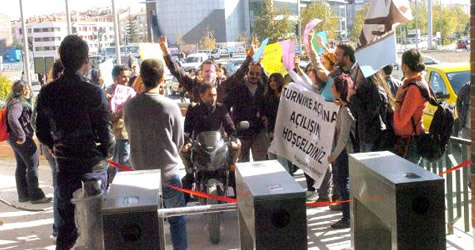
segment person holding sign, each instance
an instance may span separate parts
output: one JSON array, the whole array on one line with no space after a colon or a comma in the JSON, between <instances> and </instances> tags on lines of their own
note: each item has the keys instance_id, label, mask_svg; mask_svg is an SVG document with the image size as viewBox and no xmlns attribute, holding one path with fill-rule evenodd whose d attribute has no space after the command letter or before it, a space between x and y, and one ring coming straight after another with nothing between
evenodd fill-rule
<instances>
[{"instance_id":1,"label":"person holding sign","mask_svg":"<svg viewBox=\"0 0 475 250\"><path fill-rule=\"evenodd\" d=\"M261 78L263 74L261 63L251 63L248 72L247 76L242 82L235 82L230 86L229 93L233 93L227 95L224 103L228 109L232 110L232 117L235 124L238 124L242 121L248 121L250 125L248 129L238 131L238 137L241 141L242 145L241 150L240 162L246 162L250 160L250 150L252 150L253 159L256 161L266 160L268 144L267 139L267 134L265 130L263 114L264 96L265 88L263 84ZM252 57L255 50L256 44L253 44L247 54L247 58Z\"/></svg>"},{"instance_id":2,"label":"person holding sign","mask_svg":"<svg viewBox=\"0 0 475 250\"><path fill-rule=\"evenodd\" d=\"M335 78L334 83L331 87L331 92L340 105L336 121L334 141L334 147L328 159L329 163L333 164L333 170L335 183L338 187L342 200L349 200L349 177L348 154L354 152L353 146L356 142L354 134L355 134L355 125L356 121L351 112L346 101L349 89L353 88L353 80L348 76L344 74ZM343 217L337 222L331 225L332 228L336 228L338 229L350 227L350 219L349 204L345 202L342 206Z\"/></svg>"},{"instance_id":3,"label":"person holding sign","mask_svg":"<svg viewBox=\"0 0 475 250\"><path fill-rule=\"evenodd\" d=\"M311 78L312 72L315 76L315 82L317 83L318 93L325 97L325 101L334 101L333 97L330 92L330 87L332 84L333 78L329 77L330 73L334 71L335 69L336 58L328 53L326 53L320 58L311 43L309 45L310 49L309 56L311 60L312 71L307 72ZM308 39L310 42L313 38L313 33L310 33ZM317 40L321 43L321 39ZM321 44L320 46L325 46Z\"/></svg>"},{"instance_id":4,"label":"person holding sign","mask_svg":"<svg viewBox=\"0 0 475 250\"><path fill-rule=\"evenodd\" d=\"M225 80L217 77L218 65L212 60L205 60L201 65L199 69L200 73L193 79L180 67L177 64L170 55L168 48L166 36L162 35L159 39L160 46L162 51L165 62L171 74L177 78L180 84L188 93L191 102L199 103L200 99L199 88L202 83L209 83L217 88L217 102L223 103L229 86L231 86L242 82L246 74L249 64L251 63L253 54L248 54L239 70L231 76Z\"/></svg>"},{"instance_id":5,"label":"person holding sign","mask_svg":"<svg viewBox=\"0 0 475 250\"><path fill-rule=\"evenodd\" d=\"M126 166L130 166L129 160L130 148L127 131L124 125L123 108L125 103L130 99L135 96L136 92L133 88L127 86L129 73L127 69L124 65L115 65L112 71L112 75L114 83L106 89L106 96L109 102L110 116L114 134L116 141L113 160L118 163ZM108 170L109 178L109 183L111 183L117 172L117 168L110 167Z\"/></svg>"},{"instance_id":6,"label":"person holding sign","mask_svg":"<svg viewBox=\"0 0 475 250\"><path fill-rule=\"evenodd\" d=\"M371 152L378 148L374 147L380 143L382 131L383 131L391 124L387 119L387 113L394 107L395 101L392 95L389 87L385 79L382 70L367 78L363 78L363 75L360 69L358 69L358 76L355 82L356 88L350 89L348 96L349 107L357 120L357 127L360 149L361 152Z\"/></svg>"}]
</instances>

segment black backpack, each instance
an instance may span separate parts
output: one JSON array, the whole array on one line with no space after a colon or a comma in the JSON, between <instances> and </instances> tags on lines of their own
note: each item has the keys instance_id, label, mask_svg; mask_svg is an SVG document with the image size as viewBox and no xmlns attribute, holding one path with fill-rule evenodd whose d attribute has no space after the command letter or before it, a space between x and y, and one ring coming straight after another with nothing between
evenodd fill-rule
<instances>
[{"instance_id":1,"label":"black backpack","mask_svg":"<svg viewBox=\"0 0 475 250\"><path fill-rule=\"evenodd\" d=\"M429 86L429 90L422 82L410 82L408 86L415 85L419 88L421 95L432 105L437 107L436 112L435 112L429 129L429 133L423 133L416 137L417 153L425 159L429 161L438 161L444 154L454 126L454 108L444 102L439 102L434 98L435 94L430 95L428 91L432 92ZM415 132L416 130L416 124L413 118L410 118Z\"/></svg>"}]
</instances>

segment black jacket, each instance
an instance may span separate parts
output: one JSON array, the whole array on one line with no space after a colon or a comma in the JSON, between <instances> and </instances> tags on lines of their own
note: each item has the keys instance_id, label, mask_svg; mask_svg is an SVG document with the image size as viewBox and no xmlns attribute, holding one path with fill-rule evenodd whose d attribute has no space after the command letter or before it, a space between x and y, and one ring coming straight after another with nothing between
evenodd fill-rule
<instances>
[{"instance_id":1,"label":"black jacket","mask_svg":"<svg viewBox=\"0 0 475 250\"><path fill-rule=\"evenodd\" d=\"M252 95L247 86L243 83L239 83L232 86L228 95L227 95L224 103L227 108L232 110L231 115L232 113L233 122L237 124L242 121L248 121L250 125L249 129L243 130L238 131L238 137L244 139L249 139L263 130L264 126L262 120L263 115L264 97L264 86L259 83L256 91L254 95Z\"/></svg>"},{"instance_id":2,"label":"black jacket","mask_svg":"<svg viewBox=\"0 0 475 250\"><path fill-rule=\"evenodd\" d=\"M211 131L221 131L222 127L228 136L235 136L236 130L235 126L233 122L227 109L223 105L218 103L211 109L202 103L200 103L194 106L190 105L186 114L184 129L187 136L192 136L193 132L195 136L202 132Z\"/></svg>"},{"instance_id":3,"label":"black jacket","mask_svg":"<svg viewBox=\"0 0 475 250\"><path fill-rule=\"evenodd\" d=\"M357 89L355 94L349 99L349 107L352 113L355 117L357 121L357 130L360 143L371 144L375 144L380 137L382 131L386 129L386 125L383 114L387 113L388 101L387 96L384 90L371 81L366 79Z\"/></svg>"},{"instance_id":4,"label":"black jacket","mask_svg":"<svg viewBox=\"0 0 475 250\"><path fill-rule=\"evenodd\" d=\"M114 142L108 108L108 104L104 93L100 87L87 82L81 76L71 72L65 72L63 76L56 80L48 84L41 89L37 101L37 118L36 122L37 136L40 142L51 148L57 160L59 171L74 173L86 173L91 171L93 166L104 161L113 152Z\"/></svg>"},{"instance_id":5,"label":"black jacket","mask_svg":"<svg viewBox=\"0 0 475 250\"><path fill-rule=\"evenodd\" d=\"M164 60L170 72L178 81L181 86L183 86L188 93L191 102L200 103L199 90L201 83L195 78L192 79L184 70L184 69L178 66L170 55L164 56ZM216 83L217 93L217 102L223 103L226 95L227 95L229 87L238 84L242 82L248 70L248 67L253 58L248 56L243 63L239 69L235 73L225 80L217 79Z\"/></svg>"}]
</instances>

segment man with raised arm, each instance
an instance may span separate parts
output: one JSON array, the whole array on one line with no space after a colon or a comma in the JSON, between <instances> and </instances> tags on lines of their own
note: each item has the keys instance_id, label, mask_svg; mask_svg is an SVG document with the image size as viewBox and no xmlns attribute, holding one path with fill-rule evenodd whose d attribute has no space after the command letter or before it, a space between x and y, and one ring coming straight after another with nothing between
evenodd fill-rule
<instances>
[{"instance_id":1,"label":"man with raised arm","mask_svg":"<svg viewBox=\"0 0 475 250\"><path fill-rule=\"evenodd\" d=\"M231 85L232 86L238 84L244 81L245 76L252 59L253 54L248 53L248 54L242 65L237 72L225 80L217 79L217 64L212 60L205 60L200 67L200 77L193 78L187 75L183 68L179 67L178 65L170 55L167 44L167 40L165 36L161 36L159 39L160 46L164 57L165 62L172 75L176 77L181 86L183 86L188 93L191 102L199 103L200 99L199 90L201 83L209 83L217 88L217 102L223 103L226 95ZM202 81L198 80L198 78L202 79Z\"/></svg>"}]
</instances>

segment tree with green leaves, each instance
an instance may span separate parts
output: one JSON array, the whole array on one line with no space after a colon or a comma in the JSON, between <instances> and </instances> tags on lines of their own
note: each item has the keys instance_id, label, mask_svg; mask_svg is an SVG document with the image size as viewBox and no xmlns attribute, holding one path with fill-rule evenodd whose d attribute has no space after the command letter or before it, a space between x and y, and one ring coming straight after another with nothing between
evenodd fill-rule
<instances>
[{"instance_id":1,"label":"tree with green leaves","mask_svg":"<svg viewBox=\"0 0 475 250\"><path fill-rule=\"evenodd\" d=\"M237 40L237 41L247 43L249 41L248 37L246 33L246 31L243 31L239 36Z\"/></svg>"},{"instance_id":2,"label":"tree with green leaves","mask_svg":"<svg viewBox=\"0 0 475 250\"><path fill-rule=\"evenodd\" d=\"M269 37L269 43L274 43L292 36L295 36L295 25L296 23L289 20L289 11L285 9L279 10L275 8L273 0L263 0L261 3L260 14L256 15L257 17L254 23L252 31L252 36L260 41L264 40L267 37Z\"/></svg>"},{"instance_id":3,"label":"tree with green leaves","mask_svg":"<svg viewBox=\"0 0 475 250\"><path fill-rule=\"evenodd\" d=\"M369 8L369 3L368 3L364 5L362 9L358 10L355 15L354 21L353 22L353 26L350 33L350 40L357 42L362 31L365 18Z\"/></svg>"},{"instance_id":4,"label":"tree with green leaves","mask_svg":"<svg viewBox=\"0 0 475 250\"><path fill-rule=\"evenodd\" d=\"M199 47L202 49L206 49L211 50L216 48L216 39L212 31L211 31L208 26L204 34L201 38L199 43Z\"/></svg>"},{"instance_id":5,"label":"tree with green leaves","mask_svg":"<svg viewBox=\"0 0 475 250\"><path fill-rule=\"evenodd\" d=\"M302 32L301 36L303 36L304 29L309 22L313 19L317 18L322 20L314 29L321 31L326 31L328 39L336 39L338 34L335 32L338 28L338 18L333 12L330 7L328 3L324 2L313 2L308 6L301 11L301 18Z\"/></svg>"},{"instance_id":6,"label":"tree with green leaves","mask_svg":"<svg viewBox=\"0 0 475 250\"><path fill-rule=\"evenodd\" d=\"M139 42L139 35L137 31L136 18L135 16L131 15L130 14L127 18L126 27L126 43L135 43Z\"/></svg>"},{"instance_id":7,"label":"tree with green leaves","mask_svg":"<svg viewBox=\"0 0 475 250\"><path fill-rule=\"evenodd\" d=\"M6 76L0 73L0 108L4 106L8 95L11 89L12 83Z\"/></svg>"},{"instance_id":8,"label":"tree with green leaves","mask_svg":"<svg viewBox=\"0 0 475 250\"><path fill-rule=\"evenodd\" d=\"M180 49L181 47L181 46L185 45L185 41L183 39L183 35L179 32L178 31L176 38L176 44Z\"/></svg>"}]
</instances>

